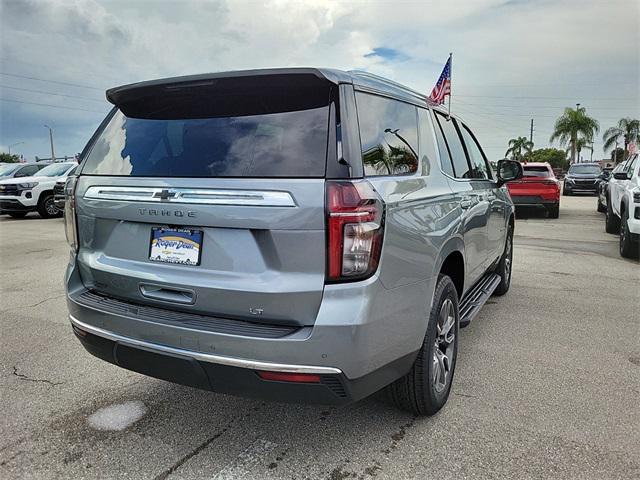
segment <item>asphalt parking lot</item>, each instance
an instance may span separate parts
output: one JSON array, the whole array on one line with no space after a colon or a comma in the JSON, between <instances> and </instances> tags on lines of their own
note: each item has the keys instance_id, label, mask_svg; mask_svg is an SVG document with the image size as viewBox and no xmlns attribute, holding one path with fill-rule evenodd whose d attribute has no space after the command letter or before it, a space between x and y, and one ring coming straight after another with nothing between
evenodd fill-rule
<instances>
[{"instance_id":1,"label":"asphalt parking lot","mask_svg":"<svg viewBox=\"0 0 640 480\"><path fill-rule=\"evenodd\" d=\"M3 274L0 289L0 358L1 364L0 477L4 478L267 479L348 479L575 478L640 479L640 269L638 263L619 257L617 237L605 233L602 214L596 213L594 197L563 197L560 219L552 220L533 214L518 219L516 225L513 285L507 296L491 299L470 327L462 331L458 365L449 404L434 418L417 418L393 409L380 395L342 408L268 403L198 391L125 371L88 355L73 336L67 319L62 276L69 255L61 219L42 220L32 215L21 221L0 216L0 260ZM129 415L139 420L120 431L118 419Z\"/></svg>"}]
</instances>

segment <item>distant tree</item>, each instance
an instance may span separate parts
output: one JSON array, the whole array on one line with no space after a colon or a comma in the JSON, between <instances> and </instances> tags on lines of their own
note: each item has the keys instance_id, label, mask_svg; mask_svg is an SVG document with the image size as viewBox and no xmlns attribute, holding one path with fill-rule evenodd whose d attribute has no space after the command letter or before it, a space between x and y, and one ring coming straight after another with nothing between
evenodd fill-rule
<instances>
[{"instance_id":1,"label":"distant tree","mask_svg":"<svg viewBox=\"0 0 640 480\"><path fill-rule=\"evenodd\" d=\"M603 148L605 152L619 144L624 145L623 152L623 156L618 156L618 162L625 158L627 149L630 142L637 142L640 135L640 119L622 118L615 127L611 127L606 130L603 135Z\"/></svg>"},{"instance_id":2,"label":"distant tree","mask_svg":"<svg viewBox=\"0 0 640 480\"><path fill-rule=\"evenodd\" d=\"M593 150L592 143L593 143L591 138L583 137L579 137L576 142L576 149L577 159L580 160L580 158L581 150L584 149Z\"/></svg>"},{"instance_id":3,"label":"distant tree","mask_svg":"<svg viewBox=\"0 0 640 480\"><path fill-rule=\"evenodd\" d=\"M611 151L611 160L615 163L619 163L623 161L625 157L625 149L621 147L619 147Z\"/></svg>"},{"instance_id":4,"label":"distant tree","mask_svg":"<svg viewBox=\"0 0 640 480\"><path fill-rule=\"evenodd\" d=\"M17 163L20 161L20 157L18 155L6 153L4 152L0 152L0 163Z\"/></svg>"},{"instance_id":5,"label":"distant tree","mask_svg":"<svg viewBox=\"0 0 640 480\"><path fill-rule=\"evenodd\" d=\"M511 155L512 159L521 161L525 153L531 152L533 147L533 143L525 137L517 137L509 140L508 144L509 148L506 150L505 157Z\"/></svg>"},{"instance_id":6,"label":"distant tree","mask_svg":"<svg viewBox=\"0 0 640 480\"><path fill-rule=\"evenodd\" d=\"M578 107L574 109L567 107L564 112L556 121L553 132L550 138L550 142L558 141L561 146L568 146L571 158L571 163L576 162L576 155L578 151L578 143L581 138L586 139L590 142L594 135L599 132L599 122L593 118L588 116L584 107Z\"/></svg>"},{"instance_id":7,"label":"distant tree","mask_svg":"<svg viewBox=\"0 0 640 480\"><path fill-rule=\"evenodd\" d=\"M568 169L569 165L567 158L566 151L554 148L543 148L541 149L537 149L524 155L524 160L528 162L547 162L554 168L560 168L564 170Z\"/></svg>"}]
</instances>

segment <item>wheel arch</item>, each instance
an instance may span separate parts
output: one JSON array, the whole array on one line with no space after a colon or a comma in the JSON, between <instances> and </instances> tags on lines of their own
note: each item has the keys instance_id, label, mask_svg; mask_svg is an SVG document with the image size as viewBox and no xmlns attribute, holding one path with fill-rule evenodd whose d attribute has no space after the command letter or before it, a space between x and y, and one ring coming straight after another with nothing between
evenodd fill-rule
<instances>
[{"instance_id":1,"label":"wheel arch","mask_svg":"<svg viewBox=\"0 0 640 480\"><path fill-rule=\"evenodd\" d=\"M464 293L465 281L465 267L464 244L461 238L455 237L446 242L439 254L434 270L434 277L440 274L447 274L452 280L458 293L460 299Z\"/></svg>"}]
</instances>

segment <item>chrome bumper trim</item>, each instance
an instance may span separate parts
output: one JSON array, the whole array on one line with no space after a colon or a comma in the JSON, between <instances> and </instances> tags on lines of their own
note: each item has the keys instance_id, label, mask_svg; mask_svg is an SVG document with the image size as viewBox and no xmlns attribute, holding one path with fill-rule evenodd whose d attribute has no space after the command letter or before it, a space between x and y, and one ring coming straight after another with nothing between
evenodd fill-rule
<instances>
[{"instance_id":1,"label":"chrome bumper trim","mask_svg":"<svg viewBox=\"0 0 640 480\"><path fill-rule=\"evenodd\" d=\"M200 361L223 365L250 369L292 373L329 374L342 374L341 369L331 367L283 364L235 358L177 348L153 343L122 336L106 330L85 323L70 315L69 316L71 323L78 328L94 335L131 346L138 347L153 351L190 357Z\"/></svg>"}]
</instances>

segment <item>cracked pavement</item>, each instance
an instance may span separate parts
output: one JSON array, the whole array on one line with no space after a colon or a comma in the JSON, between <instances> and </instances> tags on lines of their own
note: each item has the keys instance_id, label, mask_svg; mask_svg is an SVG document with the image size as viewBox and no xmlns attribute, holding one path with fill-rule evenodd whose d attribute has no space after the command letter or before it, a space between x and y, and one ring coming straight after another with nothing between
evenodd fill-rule
<instances>
[{"instance_id":1,"label":"cracked pavement","mask_svg":"<svg viewBox=\"0 0 640 480\"><path fill-rule=\"evenodd\" d=\"M491 299L471 326L461 332L459 358L451 397L446 407L433 418L417 418L392 408L380 394L345 408L261 402L200 391L141 376L103 362L87 354L73 336L67 318L61 278L68 256L61 219L42 220L33 214L20 221L0 216L0 263L3 274L0 289L0 396L3 409L0 419L0 478L33 478L240 479L454 479L493 478L624 479L640 477L640 320L640 270L637 263L619 258L616 237L604 233L603 216L595 212L595 197L563 197L560 220L549 220L533 215L517 219L513 286L505 297ZM147 414L121 431L94 430L86 420L100 408L141 401Z\"/></svg>"}]
</instances>

